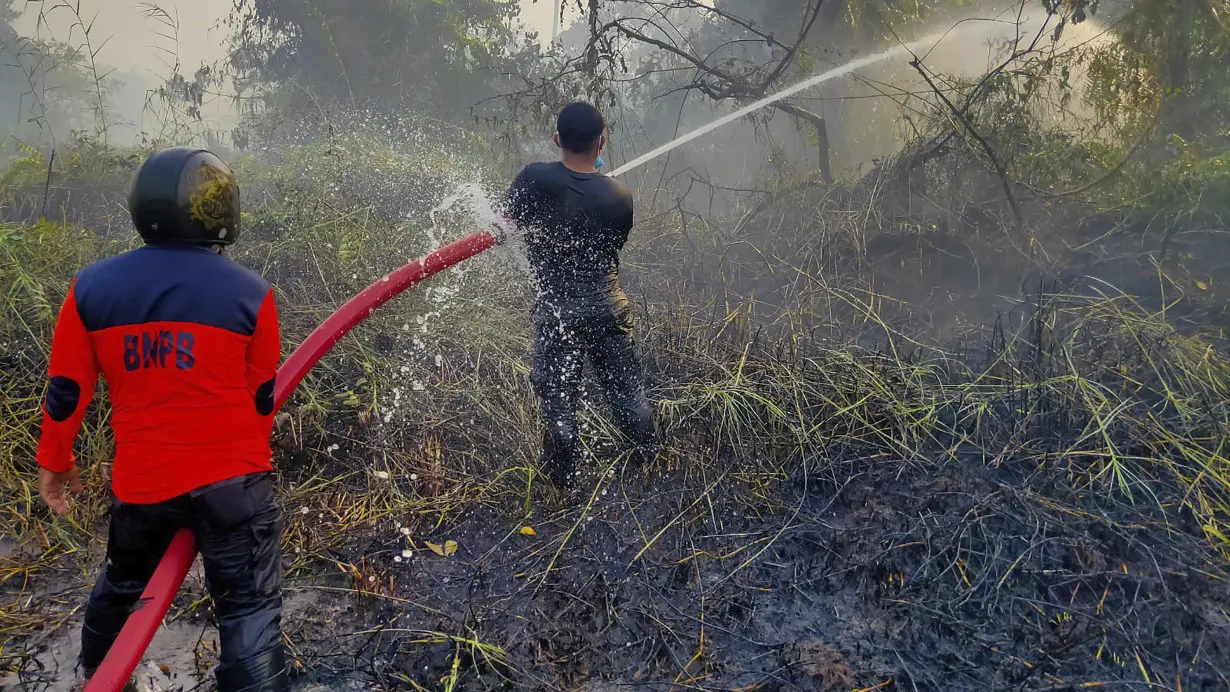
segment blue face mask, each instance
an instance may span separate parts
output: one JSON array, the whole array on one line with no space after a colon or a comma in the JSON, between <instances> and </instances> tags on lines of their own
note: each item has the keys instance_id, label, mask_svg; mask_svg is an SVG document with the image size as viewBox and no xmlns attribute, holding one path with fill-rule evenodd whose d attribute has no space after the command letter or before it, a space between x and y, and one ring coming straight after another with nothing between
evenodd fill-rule
<instances>
[{"instance_id":1,"label":"blue face mask","mask_svg":"<svg viewBox=\"0 0 1230 692\"><path fill-rule=\"evenodd\" d=\"M594 162L595 169L600 170L604 165L604 160L600 155Z\"/></svg>"}]
</instances>

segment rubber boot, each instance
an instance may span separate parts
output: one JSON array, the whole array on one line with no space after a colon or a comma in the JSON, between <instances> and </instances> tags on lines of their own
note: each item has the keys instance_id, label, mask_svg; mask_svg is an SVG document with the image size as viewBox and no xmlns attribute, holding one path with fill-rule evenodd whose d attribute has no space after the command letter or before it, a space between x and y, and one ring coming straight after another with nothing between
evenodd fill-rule
<instances>
[{"instance_id":1,"label":"rubber boot","mask_svg":"<svg viewBox=\"0 0 1230 692\"><path fill-rule=\"evenodd\" d=\"M77 679L71 688L72 692L84 692L97 670L97 668L87 669L82 669L79 662ZM120 692L138 692L138 687L133 680L128 680L121 689Z\"/></svg>"},{"instance_id":2,"label":"rubber boot","mask_svg":"<svg viewBox=\"0 0 1230 692\"><path fill-rule=\"evenodd\" d=\"M288 688L288 670L284 647L280 644L261 653L236 662L219 665L216 674L219 692L286 692Z\"/></svg>"},{"instance_id":3,"label":"rubber boot","mask_svg":"<svg viewBox=\"0 0 1230 692\"><path fill-rule=\"evenodd\" d=\"M78 658L78 665L87 680L92 677L105 658L121 630L125 621L116 619L108 622L104 622L104 627L93 627L89 624L84 624L82 630L80 654ZM87 610L87 619L106 619L89 616L97 614Z\"/></svg>"},{"instance_id":4,"label":"rubber boot","mask_svg":"<svg viewBox=\"0 0 1230 692\"><path fill-rule=\"evenodd\" d=\"M577 460L580 456L580 439L577 433L575 415L571 409L570 404L561 397L544 400L542 408L547 428L543 435L543 450L539 460L539 468L557 489L564 490L572 489L576 479Z\"/></svg>"}]
</instances>

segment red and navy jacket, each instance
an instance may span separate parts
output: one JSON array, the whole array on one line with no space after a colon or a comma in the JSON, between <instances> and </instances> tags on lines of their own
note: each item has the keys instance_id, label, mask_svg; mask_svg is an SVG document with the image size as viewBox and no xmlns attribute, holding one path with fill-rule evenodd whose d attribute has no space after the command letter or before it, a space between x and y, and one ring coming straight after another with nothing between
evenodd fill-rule
<instances>
[{"instance_id":1,"label":"red and navy jacket","mask_svg":"<svg viewBox=\"0 0 1230 692\"><path fill-rule=\"evenodd\" d=\"M116 448L112 478L113 493L122 501L139 504L157 503L228 478L272 469L270 444L275 372L281 355L278 318L272 287L262 278L207 247L149 245L90 265L75 277L59 315L53 339L43 425L36 458L40 466L54 472L67 472L74 464L73 446L100 372L108 383Z\"/></svg>"}]
</instances>

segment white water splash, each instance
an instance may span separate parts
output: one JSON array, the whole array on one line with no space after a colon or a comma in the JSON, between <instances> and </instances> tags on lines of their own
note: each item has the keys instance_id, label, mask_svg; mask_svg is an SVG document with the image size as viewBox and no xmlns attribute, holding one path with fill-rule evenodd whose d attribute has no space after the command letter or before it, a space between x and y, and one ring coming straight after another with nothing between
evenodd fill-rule
<instances>
[{"instance_id":1,"label":"white water splash","mask_svg":"<svg viewBox=\"0 0 1230 692\"><path fill-rule=\"evenodd\" d=\"M486 228L500 218L491 199L481 185L476 182L463 182L458 184L456 191L448 195L428 212L431 223L428 233L433 248L440 248L444 243L440 232L442 219L445 213L461 212L474 228Z\"/></svg>"}]
</instances>

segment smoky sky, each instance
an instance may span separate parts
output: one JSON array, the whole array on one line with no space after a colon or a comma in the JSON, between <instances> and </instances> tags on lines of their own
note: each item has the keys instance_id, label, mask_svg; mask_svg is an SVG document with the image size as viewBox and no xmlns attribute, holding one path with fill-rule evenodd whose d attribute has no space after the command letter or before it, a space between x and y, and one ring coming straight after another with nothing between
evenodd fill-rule
<instances>
[{"instance_id":1,"label":"smoky sky","mask_svg":"<svg viewBox=\"0 0 1230 692\"><path fill-rule=\"evenodd\" d=\"M180 28L176 42L158 35L166 30L160 23L144 16L143 2L132 0L81 0L81 14L87 22L95 20L90 37L98 44L106 43L98 53L98 61L122 71L148 71L150 77L164 76L173 62L172 54L177 54L182 64L192 69L204 61L219 60L226 51L226 28L219 23L235 3L230 0L160 0L157 5L177 18ZM77 18L62 9L48 12L46 24L39 26L37 6L32 1L31 9L16 22L17 30L30 36L37 32L67 43L80 43L80 28L72 28ZM552 12L556 3L551 0L522 0L522 20L542 36L550 37ZM43 6L53 6L56 2L48 1Z\"/></svg>"},{"instance_id":2,"label":"smoky sky","mask_svg":"<svg viewBox=\"0 0 1230 692\"><path fill-rule=\"evenodd\" d=\"M106 43L99 52L98 61L123 71L147 72L150 79L166 76L176 54L189 73L203 61L210 62L222 58L226 49L227 29L219 24L233 5L233 0L159 0L156 4L177 19L179 27L177 41L158 35L166 31L162 24L144 16L143 2L132 0L80 0L81 13L87 22L95 20L91 37L96 44ZM80 43L80 29L72 29L76 19L70 12L59 9L47 13L46 24L39 25L37 3L29 3L27 12L16 24L18 30L27 35L38 33L72 44ZM548 39L552 28L553 0L522 0L522 21ZM50 0L42 5L49 8L57 3Z\"/></svg>"},{"instance_id":3,"label":"smoky sky","mask_svg":"<svg viewBox=\"0 0 1230 692\"><path fill-rule=\"evenodd\" d=\"M137 140L144 128L152 126L146 106L147 96L176 71L177 62L180 73L190 76L201 64L212 64L224 59L228 46L229 30L223 21L234 6L234 0L158 0L154 3L137 0L80 0L80 17L66 7L62 0L24 3L26 12L13 24L20 33L84 48L86 38L79 24L92 25L88 38L91 50L96 52L99 67L113 77L107 117L117 141ZM551 38L555 0L521 0L523 22L529 30L538 31L541 41ZM233 103L224 93L212 93L206 96L202 111L209 124L225 129L235 125L238 116ZM175 29L149 16L150 5L155 5L173 18ZM574 9L565 14L565 25L577 17ZM15 2L15 8L20 10L24 4ZM1 99L12 95L0 94Z\"/></svg>"}]
</instances>

